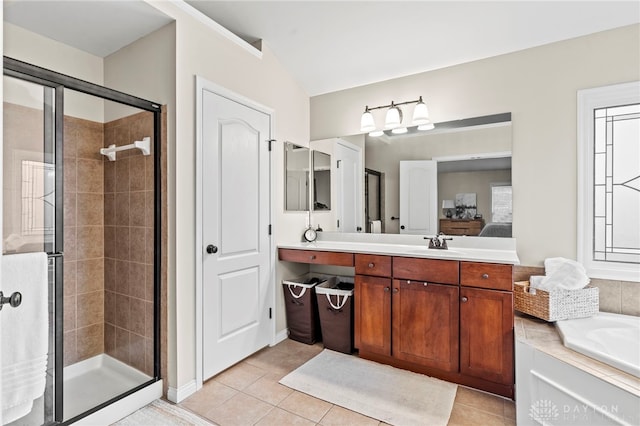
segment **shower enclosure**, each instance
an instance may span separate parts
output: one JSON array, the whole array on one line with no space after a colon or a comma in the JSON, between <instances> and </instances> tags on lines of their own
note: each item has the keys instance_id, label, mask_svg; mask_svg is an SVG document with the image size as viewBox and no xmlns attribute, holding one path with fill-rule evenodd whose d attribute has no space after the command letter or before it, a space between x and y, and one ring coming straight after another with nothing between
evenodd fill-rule
<instances>
[{"instance_id":1,"label":"shower enclosure","mask_svg":"<svg viewBox=\"0 0 640 426\"><path fill-rule=\"evenodd\" d=\"M4 57L3 192L3 255L32 252L47 252L49 260L49 299L49 344L47 380L43 395L35 401L30 414L15 420L15 424L28 425L51 424L76 421L157 382L160 378L160 186L161 108L158 104Z\"/></svg>"}]
</instances>

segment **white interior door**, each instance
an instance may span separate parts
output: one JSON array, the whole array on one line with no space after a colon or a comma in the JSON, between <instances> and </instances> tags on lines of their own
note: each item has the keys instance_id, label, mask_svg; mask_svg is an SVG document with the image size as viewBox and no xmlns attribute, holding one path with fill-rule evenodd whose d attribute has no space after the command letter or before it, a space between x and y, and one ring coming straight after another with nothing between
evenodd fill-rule
<instances>
[{"instance_id":1,"label":"white interior door","mask_svg":"<svg viewBox=\"0 0 640 426\"><path fill-rule=\"evenodd\" d=\"M357 232L362 231L363 210L362 205L362 186L363 174L361 160L361 152L356 146L339 141L336 144L334 152L335 159L334 163L336 177L335 181L337 198L337 230L340 232Z\"/></svg>"},{"instance_id":2,"label":"white interior door","mask_svg":"<svg viewBox=\"0 0 640 426\"><path fill-rule=\"evenodd\" d=\"M211 377L267 345L270 341L270 255L270 238L269 234L270 206L269 194L270 174L268 143L270 136L270 115L217 94L204 88L202 94L202 220L203 264L202 280L203 380Z\"/></svg>"},{"instance_id":3,"label":"white interior door","mask_svg":"<svg viewBox=\"0 0 640 426\"><path fill-rule=\"evenodd\" d=\"M400 161L400 234L412 234L433 235L437 234L437 161Z\"/></svg>"}]
</instances>

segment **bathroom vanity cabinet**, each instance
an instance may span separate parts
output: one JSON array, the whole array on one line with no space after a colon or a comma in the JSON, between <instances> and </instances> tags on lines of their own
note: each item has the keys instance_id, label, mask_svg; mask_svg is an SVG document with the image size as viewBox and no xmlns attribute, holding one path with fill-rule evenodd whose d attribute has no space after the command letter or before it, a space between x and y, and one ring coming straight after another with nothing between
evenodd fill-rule
<instances>
[{"instance_id":1,"label":"bathroom vanity cabinet","mask_svg":"<svg viewBox=\"0 0 640 426\"><path fill-rule=\"evenodd\" d=\"M381 263L388 264L386 276L372 277L367 275L375 271L376 262L368 255L356 254L355 303L355 346L363 353L372 353L452 372L458 370L458 327L459 323L458 306L458 262L424 259L383 256L377 256ZM381 328L384 332L378 333Z\"/></svg>"},{"instance_id":2,"label":"bathroom vanity cabinet","mask_svg":"<svg viewBox=\"0 0 640 426\"><path fill-rule=\"evenodd\" d=\"M414 371L513 398L514 375L512 265L360 253L334 253L338 258L353 255L351 266L355 267L354 318L355 344L360 357ZM328 252L306 253L304 258L298 257L297 250L280 248L279 260L299 262L316 263Z\"/></svg>"},{"instance_id":3,"label":"bathroom vanity cabinet","mask_svg":"<svg viewBox=\"0 0 640 426\"><path fill-rule=\"evenodd\" d=\"M460 373L502 384L512 384L514 380L514 348L513 328L514 318L512 285L512 265L503 265L467 262L461 262L460 287Z\"/></svg>"}]
</instances>

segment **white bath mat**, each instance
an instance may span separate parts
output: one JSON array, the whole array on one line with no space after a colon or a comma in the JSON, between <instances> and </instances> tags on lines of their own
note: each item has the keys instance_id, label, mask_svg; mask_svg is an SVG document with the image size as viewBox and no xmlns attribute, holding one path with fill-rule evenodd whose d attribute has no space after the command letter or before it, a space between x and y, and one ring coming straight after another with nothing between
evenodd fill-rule
<instances>
[{"instance_id":1,"label":"white bath mat","mask_svg":"<svg viewBox=\"0 0 640 426\"><path fill-rule=\"evenodd\" d=\"M323 352L280 380L281 384L331 403L393 425L415 425L419 424L438 425L446 425L449 419L457 390L457 385L430 377L325 349Z\"/></svg>"},{"instance_id":2,"label":"white bath mat","mask_svg":"<svg viewBox=\"0 0 640 426\"><path fill-rule=\"evenodd\" d=\"M193 425L198 426L208 426L214 424L176 405L160 399L154 401L150 404L138 410L114 424L114 426L189 426Z\"/></svg>"}]
</instances>

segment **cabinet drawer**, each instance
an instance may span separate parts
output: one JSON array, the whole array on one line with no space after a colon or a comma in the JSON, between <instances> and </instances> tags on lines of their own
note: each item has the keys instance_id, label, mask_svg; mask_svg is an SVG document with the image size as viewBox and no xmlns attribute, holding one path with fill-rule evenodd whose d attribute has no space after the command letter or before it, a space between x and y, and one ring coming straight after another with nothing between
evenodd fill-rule
<instances>
[{"instance_id":1,"label":"cabinet drawer","mask_svg":"<svg viewBox=\"0 0 640 426\"><path fill-rule=\"evenodd\" d=\"M336 252L290 249L279 249L279 260L293 262L315 264L323 264L341 266L354 266L354 255L351 253Z\"/></svg>"},{"instance_id":2,"label":"cabinet drawer","mask_svg":"<svg viewBox=\"0 0 640 426\"><path fill-rule=\"evenodd\" d=\"M458 284L459 274L459 261L429 259L417 258L393 257L393 277L399 279L405 279L439 283L448 284Z\"/></svg>"},{"instance_id":3,"label":"cabinet drawer","mask_svg":"<svg viewBox=\"0 0 640 426\"><path fill-rule=\"evenodd\" d=\"M355 254L355 273L365 275L374 276L391 277L391 267L392 261L390 256L361 254Z\"/></svg>"},{"instance_id":4,"label":"cabinet drawer","mask_svg":"<svg viewBox=\"0 0 640 426\"><path fill-rule=\"evenodd\" d=\"M511 291L513 290L512 265L493 264L469 262L461 262L460 271L460 283L464 286Z\"/></svg>"}]
</instances>

